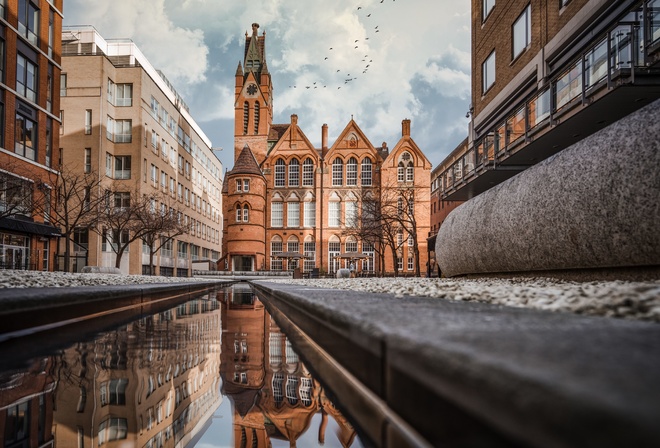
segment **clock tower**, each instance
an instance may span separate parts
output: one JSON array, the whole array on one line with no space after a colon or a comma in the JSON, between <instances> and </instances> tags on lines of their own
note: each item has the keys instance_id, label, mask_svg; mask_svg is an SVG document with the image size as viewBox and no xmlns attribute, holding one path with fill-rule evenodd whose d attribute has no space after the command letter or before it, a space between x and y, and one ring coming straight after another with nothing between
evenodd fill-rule
<instances>
[{"instance_id":1,"label":"clock tower","mask_svg":"<svg viewBox=\"0 0 660 448\"><path fill-rule=\"evenodd\" d=\"M268 137L272 122L273 113L272 100L272 80L266 64L265 49L266 33L258 34L259 25L253 22L251 36L246 31L244 60L238 64L235 77L235 127L234 158L235 162L246 145L250 148L259 164L263 163L268 151Z\"/></svg>"}]
</instances>

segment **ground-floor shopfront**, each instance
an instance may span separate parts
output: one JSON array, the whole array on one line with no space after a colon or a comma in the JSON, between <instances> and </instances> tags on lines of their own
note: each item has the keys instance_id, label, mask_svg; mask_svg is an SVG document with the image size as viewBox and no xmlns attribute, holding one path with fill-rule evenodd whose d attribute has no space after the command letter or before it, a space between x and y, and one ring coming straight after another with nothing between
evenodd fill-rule
<instances>
[{"instance_id":1,"label":"ground-floor shopfront","mask_svg":"<svg viewBox=\"0 0 660 448\"><path fill-rule=\"evenodd\" d=\"M49 225L27 221L23 221L11 218L2 218L0 222L0 269L36 270L49 271L53 270L53 251L56 247L56 240L60 235L58 229Z\"/></svg>"}]
</instances>

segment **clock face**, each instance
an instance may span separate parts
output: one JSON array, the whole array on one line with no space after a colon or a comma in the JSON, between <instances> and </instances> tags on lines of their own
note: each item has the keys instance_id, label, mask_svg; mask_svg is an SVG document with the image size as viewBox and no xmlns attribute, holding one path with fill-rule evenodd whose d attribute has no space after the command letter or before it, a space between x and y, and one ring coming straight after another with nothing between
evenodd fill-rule
<instances>
[{"instance_id":1,"label":"clock face","mask_svg":"<svg viewBox=\"0 0 660 448\"><path fill-rule=\"evenodd\" d=\"M253 84L248 85L247 89L247 93L250 95L254 95L256 94L258 89L256 85L257 84L251 83Z\"/></svg>"}]
</instances>

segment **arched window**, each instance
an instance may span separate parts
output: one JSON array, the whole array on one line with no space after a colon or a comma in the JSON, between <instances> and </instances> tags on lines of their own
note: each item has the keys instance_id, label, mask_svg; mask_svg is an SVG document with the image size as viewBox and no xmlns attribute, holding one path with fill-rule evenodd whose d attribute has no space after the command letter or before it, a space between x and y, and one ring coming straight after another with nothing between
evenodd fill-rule
<instances>
[{"instance_id":1,"label":"arched window","mask_svg":"<svg viewBox=\"0 0 660 448\"><path fill-rule=\"evenodd\" d=\"M397 169L397 181L400 182L404 182L405 180L405 168L403 162L399 162Z\"/></svg>"},{"instance_id":2,"label":"arched window","mask_svg":"<svg viewBox=\"0 0 660 448\"><path fill-rule=\"evenodd\" d=\"M259 128L260 110L260 105L258 101L255 103L254 116L254 134L257 135L258 133Z\"/></svg>"},{"instance_id":3,"label":"arched window","mask_svg":"<svg viewBox=\"0 0 660 448\"><path fill-rule=\"evenodd\" d=\"M343 182L343 161L338 157L333 161L332 172L332 186L342 186Z\"/></svg>"},{"instance_id":4,"label":"arched window","mask_svg":"<svg viewBox=\"0 0 660 448\"><path fill-rule=\"evenodd\" d=\"M241 222L242 218L242 212L240 204L237 204L236 207L236 222Z\"/></svg>"},{"instance_id":5,"label":"arched window","mask_svg":"<svg viewBox=\"0 0 660 448\"><path fill-rule=\"evenodd\" d=\"M316 244L313 237L310 234L305 237L303 249L304 254L307 258L304 259L303 266L303 272L309 272L315 267L316 255Z\"/></svg>"},{"instance_id":6,"label":"arched window","mask_svg":"<svg viewBox=\"0 0 660 448\"><path fill-rule=\"evenodd\" d=\"M248 222L249 220L249 208L247 204L243 206L243 222Z\"/></svg>"},{"instance_id":7,"label":"arched window","mask_svg":"<svg viewBox=\"0 0 660 448\"><path fill-rule=\"evenodd\" d=\"M412 182L414 179L414 165L410 153L406 151L400 157L398 165L397 174L397 178L398 182Z\"/></svg>"},{"instance_id":8,"label":"arched window","mask_svg":"<svg viewBox=\"0 0 660 448\"><path fill-rule=\"evenodd\" d=\"M289 182L288 180L289 187L299 187L300 168L299 161L294 158L289 163Z\"/></svg>"},{"instance_id":9,"label":"arched window","mask_svg":"<svg viewBox=\"0 0 660 448\"><path fill-rule=\"evenodd\" d=\"M272 258L275 255L283 251L283 245L281 237L276 234L271 240L271 270L282 270L282 259L276 259Z\"/></svg>"},{"instance_id":10,"label":"arched window","mask_svg":"<svg viewBox=\"0 0 660 448\"><path fill-rule=\"evenodd\" d=\"M299 241L296 236L292 235L287 241L287 252L299 252L300 247L299 246ZM291 259L288 263L287 269L294 269L298 267L299 259Z\"/></svg>"},{"instance_id":11,"label":"arched window","mask_svg":"<svg viewBox=\"0 0 660 448\"><path fill-rule=\"evenodd\" d=\"M307 158L303 164L303 186L314 186L314 166L312 158Z\"/></svg>"},{"instance_id":12,"label":"arched window","mask_svg":"<svg viewBox=\"0 0 660 448\"><path fill-rule=\"evenodd\" d=\"M369 157L365 157L362 162L361 169L361 182L362 186L372 186L372 162Z\"/></svg>"},{"instance_id":13,"label":"arched window","mask_svg":"<svg viewBox=\"0 0 660 448\"><path fill-rule=\"evenodd\" d=\"M329 239L328 243L328 247L329 273L335 273L340 267L340 258L338 258L341 251L341 246L340 239L336 235L332 235Z\"/></svg>"},{"instance_id":14,"label":"arched window","mask_svg":"<svg viewBox=\"0 0 660 448\"><path fill-rule=\"evenodd\" d=\"M358 243L355 237L351 236L348 236L345 242L345 251L348 252L357 252L358 250Z\"/></svg>"},{"instance_id":15,"label":"arched window","mask_svg":"<svg viewBox=\"0 0 660 448\"><path fill-rule=\"evenodd\" d=\"M249 104L246 100L244 103L244 114L243 133L245 135L247 135L248 130L249 114Z\"/></svg>"},{"instance_id":16,"label":"arched window","mask_svg":"<svg viewBox=\"0 0 660 448\"><path fill-rule=\"evenodd\" d=\"M276 161L275 166L275 187L285 187L285 174L286 168L284 160L280 158Z\"/></svg>"},{"instance_id":17,"label":"arched window","mask_svg":"<svg viewBox=\"0 0 660 448\"><path fill-rule=\"evenodd\" d=\"M397 203L397 214L399 218L402 218L403 214L404 204L403 198L399 197Z\"/></svg>"},{"instance_id":18,"label":"arched window","mask_svg":"<svg viewBox=\"0 0 660 448\"><path fill-rule=\"evenodd\" d=\"M346 186L357 186L357 160L355 157L351 157L348 161L346 167Z\"/></svg>"}]
</instances>

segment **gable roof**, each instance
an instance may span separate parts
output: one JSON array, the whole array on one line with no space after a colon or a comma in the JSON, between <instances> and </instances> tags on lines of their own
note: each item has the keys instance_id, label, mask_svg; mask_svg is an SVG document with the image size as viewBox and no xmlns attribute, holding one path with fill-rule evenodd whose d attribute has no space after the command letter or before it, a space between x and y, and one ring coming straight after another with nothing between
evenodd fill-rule
<instances>
[{"instance_id":1,"label":"gable roof","mask_svg":"<svg viewBox=\"0 0 660 448\"><path fill-rule=\"evenodd\" d=\"M345 148L341 147L341 143L345 141L349 134L354 133L357 135L359 140L364 143L358 145L355 149L356 151L367 150L374 155L380 157L380 154L369 140L353 118L351 119L332 145L325 154L326 158L331 153L337 151L338 149L342 149L350 151L353 148Z\"/></svg>"}]
</instances>

